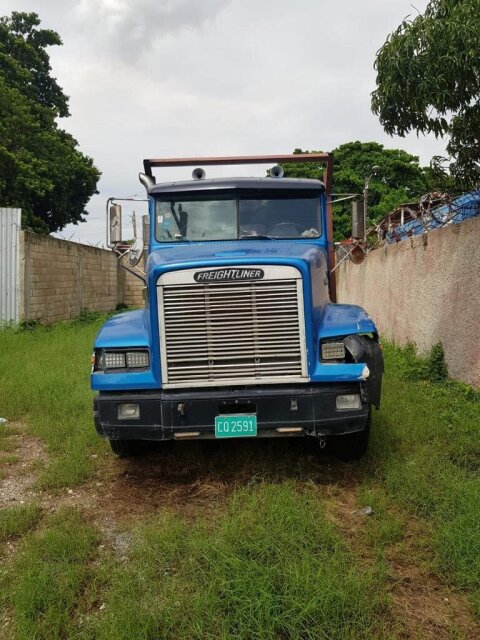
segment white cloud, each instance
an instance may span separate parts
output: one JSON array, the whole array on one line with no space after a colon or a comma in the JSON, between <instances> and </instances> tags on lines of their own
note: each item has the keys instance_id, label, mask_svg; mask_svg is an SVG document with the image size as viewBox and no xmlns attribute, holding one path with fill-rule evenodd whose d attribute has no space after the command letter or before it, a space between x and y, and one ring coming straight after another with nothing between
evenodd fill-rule
<instances>
[{"instance_id":1,"label":"white cloud","mask_svg":"<svg viewBox=\"0 0 480 640\"><path fill-rule=\"evenodd\" d=\"M167 35L171 36L185 30L194 31L213 18L222 8L228 4L228 0L142 0L140 2L132 0L80 0L74 8L73 19L79 26L87 30L90 36L101 50L104 46L121 59L134 62L140 58L142 54L152 49L157 41Z\"/></svg>"},{"instance_id":2,"label":"white cloud","mask_svg":"<svg viewBox=\"0 0 480 640\"><path fill-rule=\"evenodd\" d=\"M17 10L37 11L44 26L58 30L65 45L51 49L52 69L70 99L72 117L61 123L78 138L82 150L93 157L103 174L99 186L101 194L92 199L87 223L64 230L68 238L73 231L75 238L95 242L104 240L104 203L108 196L143 193L137 178L144 157L262 153L288 153L296 147L327 150L354 139L378 141L390 147L400 147L420 156L425 164L435 154L444 152L444 144L432 137L388 138L370 108L370 93L375 87L374 55L387 36L412 9L410 0L336 0L262 0L63 0L3 0L2 13ZM164 171L165 179L188 176L188 169ZM428 0L417 0L416 7L422 12ZM236 172L244 174L252 170L241 166ZM231 170L216 169L218 175ZM260 174L262 167L252 169Z\"/></svg>"}]
</instances>

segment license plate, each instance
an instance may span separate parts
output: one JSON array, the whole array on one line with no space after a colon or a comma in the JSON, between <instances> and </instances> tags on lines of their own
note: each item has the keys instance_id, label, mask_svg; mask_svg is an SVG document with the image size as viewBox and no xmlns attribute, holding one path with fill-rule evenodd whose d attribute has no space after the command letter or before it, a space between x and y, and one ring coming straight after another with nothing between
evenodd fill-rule
<instances>
[{"instance_id":1,"label":"license plate","mask_svg":"<svg viewBox=\"0 0 480 640\"><path fill-rule=\"evenodd\" d=\"M246 437L257 436L257 419L255 415L242 415L224 415L215 417L215 438Z\"/></svg>"}]
</instances>

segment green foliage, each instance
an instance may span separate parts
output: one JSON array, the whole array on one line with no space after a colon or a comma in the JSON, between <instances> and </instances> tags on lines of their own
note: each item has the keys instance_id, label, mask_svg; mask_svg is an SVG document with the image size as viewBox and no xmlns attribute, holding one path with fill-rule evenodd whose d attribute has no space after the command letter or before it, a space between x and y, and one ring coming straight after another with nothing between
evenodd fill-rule
<instances>
[{"instance_id":1,"label":"green foliage","mask_svg":"<svg viewBox=\"0 0 480 640\"><path fill-rule=\"evenodd\" d=\"M480 36L480 0L431 0L423 15L419 15L414 19L405 19L395 32L391 33L378 53L375 65L377 70L377 88L372 95L372 109L378 116L387 133L403 136L412 130L422 133L432 132L437 136L449 136L447 151L454 159L451 168L453 174L467 187L478 184L476 165L480 160L479 132L480 128L480 58L479 54Z\"/></svg>"},{"instance_id":2,"label":"green foliage","mask_svg":"<svg viewBox=\"0 0 480 640\"><path fill-rule=\"evenodd\" d=\"M71 322L75 324L86 325L90 325L97 320L103 316L99 311L87 309L82 309L81 314Z\"/></svg>"},{"instance_id":3,"label":"green foliage","mask_svg":"<svg viewBox=\"0 0 480 640\"><path fill-rule=\"evenodd\" d=\"M442 382L448 379L448 373L443 346L441 343L437 343L432 349L428 357L428 365L427 363L429 378L431 382Z\"/></svg>"},{"instance_id":4,"label":"green foliage","mask_svg":"<svg viewBox=\"0 0 480 640\"><path fill-rule=\"evenodd\" d=\"M334 150L333 193L363 193L365 178L371 175L373 166L379 166L380 170L377 176L372 176L369 185L368 213L370 222L378 221L394 208L403 203L413 201L423 194L446 183L445 176L420 167L418 157L398 149L387 149L379 143L354 141L341 145ZM351 203L347 201L333 206L334 218L334 236L337 241L351 236ZM322 179L324 167L314 164L288 164L284 165L285 176ZM308 153L296 148L295 153Z\"/></svg>"},{"instance_id":5,"label":"green foliage","mask_svg":"<svg viewBox=\"0 0 480 640\"><path fill-rule=\"evenodd\" d=\"M40 21L37 14L13 12L11 17L0 18L0 202L4 205L22 208L23 226L44 234L61 229L67 224L80 222L87 213L84 206L95 192L100 174L91 159L79 152L77 140L57 126L56 118L69 116L68 99L50 74L51 70L46 47L62 44L60 38L54 31L38 28Z\"/></svg>"},{"instance_id":6,"label":"green foliage","mask_svg":"<svg viewBox=\"0 0 480 640\"><path fill-rule=\"evenodd\" d=\"M445 382L448 378L448 374L443 345L437 342L425 357L418 355L414 345L410 344L402 348L385 346L385 351L389 353L389 359L390 365L395 371L397 375L401 375L406 379L414 381L427 380L431 382Z\"/></svg>"}]
</instances>

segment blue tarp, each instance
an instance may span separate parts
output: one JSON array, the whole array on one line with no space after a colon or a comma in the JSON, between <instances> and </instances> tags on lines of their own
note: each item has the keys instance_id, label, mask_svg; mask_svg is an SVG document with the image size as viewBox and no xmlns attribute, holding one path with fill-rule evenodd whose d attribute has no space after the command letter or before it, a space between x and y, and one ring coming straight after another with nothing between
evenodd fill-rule
<instances>
[{"instance_id":1,"label":"blue tarp","mask_svg":"<svg viewBox=\"0 0 480 640\"><path fill-rule=\"evenodd\" d=\"M448 204L444 204L433 208L429 214L410 221L398 227L393 231L387 232L385 238L388 243L394 243L407 238L413 235L417 235L433 229L441 227L447 224L459 223L467 219L480 215L480 188L471 192L463 194L455 198Z\"/></svg>"}]
</instances>

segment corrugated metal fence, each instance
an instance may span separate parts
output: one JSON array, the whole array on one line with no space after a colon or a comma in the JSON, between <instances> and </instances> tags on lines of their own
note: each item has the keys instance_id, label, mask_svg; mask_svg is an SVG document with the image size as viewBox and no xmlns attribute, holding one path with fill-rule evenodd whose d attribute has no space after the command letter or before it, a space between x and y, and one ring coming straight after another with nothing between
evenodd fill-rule
<instances>
[{"instance_id":1,"label":"corrugated metal fence","mask_svg":"<svg viewBox=\"0 0 480 640\"><path fill-rule=\"evenodd\" d=\"M0 208L0 324L5 323L18 321L18 302L17 298L18 280L19 240L19 235L21 220L21 210L12 208Z\"/></svg>"}]
</instances>

